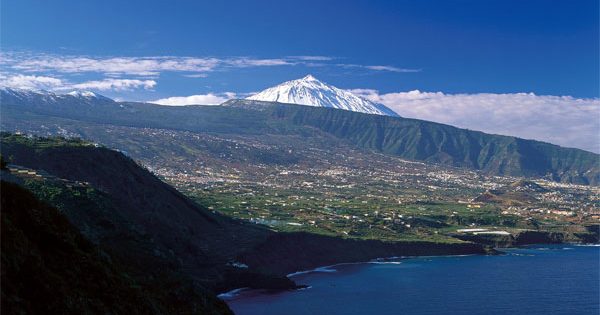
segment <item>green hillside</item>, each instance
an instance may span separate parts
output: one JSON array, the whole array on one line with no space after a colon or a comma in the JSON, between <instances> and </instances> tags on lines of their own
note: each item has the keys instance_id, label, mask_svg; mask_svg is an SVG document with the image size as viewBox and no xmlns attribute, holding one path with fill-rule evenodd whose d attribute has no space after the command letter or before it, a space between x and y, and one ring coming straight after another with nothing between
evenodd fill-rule
<instances>
[{"instance_id":1,"label":"green hillside","mask_svg":"<svg viewBox=\"0 0 600 315\"><path fill-rule=\"evenodd\" d=\"M114 261L119 261L128 275L142 286L166 288L165 294L174 294L182 284L189 283L194 290L209 292L207 296L241 287L268 289L292 289L297 286L284 275L300 268L312 268L331 262L363 261L382 256L414 255L427 253L448 254L485 253L484 248L478 244L459 242L437 242L427 241L397 242L338 238L309 234L292 245L307 248L294 254L287 253L290 244L277 242L280 236L286 241L295 238L297 233L278 233L265 226L224 216L194 202L121 153L77 139L26 137L2 132L0 139L1 155L7 157L10 167L25 167L35 174L24 175L11 171L2 171L3 179L10 180L32 191L37 198L55 207L92 243L110 254ZM361 250L352 252L332 250L347 247L354 247ZM266 253L278 259L270 260L255 259ZM307 244L322 242L329 245L317 249ZM313 256L312 251L332 252L327 256ZM236 262L248 264L248 268L236 267Z\"/></svg>"},{"instance_id":2,"label":"green hillside","mask_svg":"<svg viewBox=\"0 0 600 315\"><path fill-rule=\"evenodd\" d=\"M350 142L362 148L390 154L408 159L481 170L487 174L535 177L545 177L556 181L598 185L600 177L600 157L596 154L577 149L565 148L537 141L488 134L420 120L361 114L352 112L319 108L311 108L307 106L269 105L272 109L271 116L297 125L313 127ZM239 106L234 102L230 102L231 106Z\"/></svg>"},{"instance_id":3,"label":"green hillside","mask_svg":"<svg viewBox=\"0 0 600 315\"><path fill-rule=\"evenodd\" d=\"M223 134L231 135L302 136L308 141L320 136L333 136L346 143L361 148L414 160L479 170L491 175L505 175L543 178L569 183L596 185L600 183L600 160L597 154L577 149L565 148L537 141L488 134L420 120L365 114L341 110L246 100L232 100L220 106L196 106L174 107L140 103L103 102L99 104L75 104L67 103L45 104L43 99L24 101L4 95L2 125L2 130L14 130L18 125L20 130L34 120L42 124L50 124L68 119L77 125L96 124ZM31 125L24 130L37 128Z\"/></svg>"}]
</instances>

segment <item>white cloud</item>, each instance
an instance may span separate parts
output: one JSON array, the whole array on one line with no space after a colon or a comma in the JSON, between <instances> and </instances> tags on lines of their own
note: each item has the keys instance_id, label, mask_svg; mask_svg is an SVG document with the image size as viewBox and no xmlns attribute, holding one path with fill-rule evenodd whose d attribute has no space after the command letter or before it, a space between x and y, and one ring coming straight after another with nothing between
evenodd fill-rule
<instances>
[{"instance_id":1,"label":"white cloud","mask_svg":"<svg viewBox=\"0 0 600 315\"><path fill-rule=\"evenodd\" d=\"M10 67L15 70L28 72L51 71L66 73L81 73L90 72L112 74L125 74L145 76L155 76L164 71L185 72L207 72L212 70L218 65L220 61L214 58L165 57L125 57L99 58L75 56L58 56L42 54L28 57L20 60L16 60Z\"/></svg>"},{"instance_id":2,"label":"white cloud","mask_svg":"<svg viewBox=\"0 0 600 315\"><path fill-rule=\"evenodd\" d=\"M368 65L370 66L365 66L363 67L370 70L381 71L388 71L392 72L405 73L419 72L422 70L418 69L410 69L400 68L392 66L380 65Z\"/></svg>"},{"instance_id":3,"label":"white cloud","mask_svg":"<svg viewBox=\"0 0 600 315\"><path fill-rule=\"evenodd\" d=\"M160 99L153 101L149 102L161 105L175 106L196 105L218 105L230 99L236 98L236 94L232 92L224 92L226 93L215 94L213 93L194 95L182 97L172 97Z\"/></svg>"},{"instance_id":4,"label":"white cloud","mask_svg":"<svg viewBox=\"0 0 600 315\"><path fill-rule=\"evenodd\" d=\"M541 96L530 93L496 94L491 93L469 94L445 94L441 92L422 92L417 90L405 92L380 94L377 90L365 89L358 89L350 91L371 100L386 105L403 117L423 119L489 133L515 136L528 139L534 139L552 143L567 147L575 147L594 152L600 152L600 142L597 138L600 134L600 99L583 99L566 96Z\"/></svg>"},{"instance_id":5,"label":"white cloud","mask_svg":"<svg viewBox=\"0 0 600 315\"><path fill-rule=\"evenodd\" d=\"M269 66L277 66L294 65L295 63L282 59L263 59L241 58L234 58L236 59L223 60L226 65L242 68L248 67Z\"/></svg>"},{"instance_id":6,"label":"white cloud","mask_svg":"<svg viewBox=\"0 0 600 315\"><path fill-rule=\"evenodd\" d=\"M333 60L336 58L325 56L317 56L305 55L303 56L288 56L289 59L307 61L328 61Z\"/></svg>"},{"instance_id":7,"label":"white cloud","mask_svg":"<svg viewBox=\"0 0 600 315\"><path fill-rule=\"evenodd\" d=\"M183 75L184 77L193 78L206 78L208 75L205 73L197 73L193 74L187 74Z\"/></svg>"},{"instance_id":8,"label":"white cloud","mask_svg":"<svg viewBox=\"0 0 600 315\"><path fill-rule=\"evenodd\" d=\"M153 80L123 79L108 78L102 80L86 81L79 83L72 83L66 80L53 77L45 76L14 74L9 75L5 74L0 74L0 87L40 90L60 91L76 89L77 90L83 90L88 89L105 91L110 90L118 91L131 90L140 88L149 89L153 88L158 83Z\"/></svg>"},{"instance_id":9,"label":"white cloud","mask_svg":"<svg viewBox=\"0 0 600 315\"><path fill-rule=\"evenodd\" d=\"M370 65L348 64L337 64L337 66L339 66L343 68L357 68L370 70L377 71L384 71L402 73L410 73L421 72L421 69L417 69L401 68L393 66L385 65Z\"/></svg>"},{"instance_id":10,"label":"white cloud","mask_svg":"<svg viewBox=\"0 0 600 315\"><path fill-rule=\"evenodd\" d=\"M326 56L312 55L289 56L277 58L230 57L224 58L187 56L115 56L107 57L76 55L62 55L26 52L10 51L0 53L0 67L6 72L17 72L29 74L54 74L58 73L65 74L100 73L105 76L116 77L127 75L150 77L156 77L165 72L178 72L187 77L204 77L209 73L220 69L235 68L286 66L293 66L297 65L310 67L319 66L327 66L368 70L374 71L405 72L419 72L419 69L408 69L387 65L336 64L332 62L335 58Z\"/></svg>"},{"instance_id":11,"label":"white cloud","mask_svg":"<svg viewBox=\"0 0 600 315\"><path fill-rule=\"evenodd\" d=\"M10 75L0 74L0 87L16 88L21 89L33 89L37 90L46 89L51 89L62 86L63 84L62 80L57 78L45 76L27 75L18 74L16 75Z\"/></svg>"},{"instance_id":12,"label":"white cloud","mask_svg":"<svg viewBox=\"0 0 600 315\"><path fill-rule=\"evenodd\" d=\"M13 52L2 52L0 65L13 71L26 72L53 72L73 74L78 73L100 73L113 76L123 75L150 76L157 76L163 72L183 72L186 76L201 77L220 67L234 67L239 68L295 65L293 61L279 58L267 59L244 57L220 58L202 57L161 56L139 57L104 57L40 54Z\"/></svg>"},{"instance_id":13,"label":"white cloud","mask_svg":"<svg viewBox=\"0 0 600 315\"><path fill-rule=\"evenodd\" d=\"M151 89L158 84L153 80L124 79L105 79L103 80L91 81L70 85L60 89L94 89L103 91L108 90L120 91L138 89L138 88Z\"/></svg>"}]
</instances>

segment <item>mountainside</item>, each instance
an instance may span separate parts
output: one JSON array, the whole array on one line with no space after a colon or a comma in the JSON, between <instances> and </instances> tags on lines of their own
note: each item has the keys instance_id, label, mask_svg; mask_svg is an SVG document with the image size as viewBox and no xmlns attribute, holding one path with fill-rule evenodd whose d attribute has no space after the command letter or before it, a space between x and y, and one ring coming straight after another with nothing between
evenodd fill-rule
<instances>
[{"instance_id":1,"label":"mountainside","mask_svg":"<svg viewBox=\"0 0 600 315\"><path fill-rule=\"evenodd\" d=\"M600 181L600 156L580 149L565 148L552 144L506 136L493 135L420 120L379 116L373 116L329 110L306 110L288 106L276 106L272 113L273 117L290 121L297 125L310 126L347 140L361 147L409 159L481 170L488 174L535 177L543 177L556 181L597 185Z\"/></svg>"},{"instance_id":2,"label":"mountainside","mask_svg":"<svg viewBox=\"0 0 600 315\"><path fill-rule=\"evenodd\" d=\"M74 125L83 126L84 122L132 127L168 129L236 135L256 135L301 136L310 141L323 137L335 137L347 144L360 148L415 160L480 170L487 174L535 177L541 177L562 182L597 185L600 181L599 155L578 149L565 148L541 142L512 137L493 135L420 120L367 114L335 109L248 100L231 100L220 106L196 106L174 107L140 103L99 101L48 102L44 95L33 96L25 100L1 91L2 111L1 130L32 132L40 132L40 126L65 124L64 119L80 121Z\"/></svg>"},{"instance_id":3,"label":"mountainside","mask_svg":"<svg viewBox=\"0 0 600 315\"><path fill-rule=\"evenodd\" d=\"M154 287L131 277L130 271L117 261L117 257L111 256L84 237L80 232L60 211L41 201L28 191L12 183L2 181L1 185L2 277L2 313L9 314L221 314L233 314L224 303L208 294L186 287L185 283L178 282L171 278L172 283L181 286L177 294L169 294L168 282L159 283L164 287Z\"/></svg>"},{"instance_id":4,"label":"mountainside","mask_svg":"<svg viewBox=\"0 0 600 315\"><path fill-rule=\"evenodd\" d=\"M596 185L600 183L600 155L578 149L566 148L533 140L527 140L508 136L492 135L442 124L413 119L372 115L321 108L309 108L276 103L242 100L232 100L222 105L229 107L247 108L268 113L271 119L280 124L284 121L296 126L304 126L318 129L362 148L393 155L408 159L480 170L487 174L534 177L544 177L551 180L571 183Z\"/></svg>"},{"instance_id":5,"label":"mountainside","mask_svg":"<svg viewBox=\"0 0 600 315\"><path fill-rule=\"evenodd\" d=\"M295 288L295 284L287 278L278 264L285 264L286 268L313 268L331 261L341 262L362 261L384 256L416 255L428 252L441 254L484 253L483 247L472 243L402 242L390 242L350 240L313 234L299 238L308 243L320 243L325 241L333 247L348 246L362 249L354 255L341 253L307 258L306 253L287 254L288 245L280 244L276 241L280 237L285 240L294 239L296 233L278 233L265 226L226 217L194 202L141 167L121 153L93 145L88 142L58 138L31 138L3 133L0 141L1 155L7 157L11 163L32 169L33 174L3 171L2 177L27 187L40 199L58 208L68 219L92 243L111 254L112 259L122 263L127 274L144 286L165 288L164 294L170 294L179 287L211 292L221 292L240 287L279 289ZM279 257L277 261L258 260L266 245L269 249L269 255ZM294 246L309 246L297 241ZM377 252L370 249L372 244L376 244ZM249 267L240 267L237 262L245 263ZM328 247L324 246L319 249L328 252ZM423 253L423 246L430 248ZM167 288L164 283L172 283Z\"/></svg>"},{"instance_id":6,"label":"mountainside","mask_svg":"<svg viewBox=\"0 0 600 315\"><path fill-rule=\"evenodd\" d=\"M16 100L23 102L42 102L53 105L58 106L62 104L83 103L92 104L100 102L105 103L115 103L112 99L103 96L90 91L80 91L78 90L63 94L59 94L48 91L41 90L37 91L33 90L9 88L0 88L0 95L3 101Z\"/></svg>"},{"instance_id":7,"label":"mountainside","mask_svg":"<svg viewBox=\"0 0 600 315\"><path fill-rule=\"evenodd\" d=\"M157 266L187 270L206 287L214 287L220 282L226 282L225 273L237 271L225 265L239 253L248 250L265 239L270 232L262 227L218 215L196 204L142 168L121 153L104 148L53 139L29 139L4 135L1 143L3 156L7 156L20 165L34 169L39 169L65 180L88 183L97 192L87 197L91 213L79 213L75 203L66 202L64 197L53 199L49 196L49 201L55 200L57 204L74 205L72 209L65 210L66 215L81 227L87 226L84 233L118 253L127 260L141 265L150 264L152 256L164 257L166 261L156 261ZM130 246L137 247L133 252Z\"/></svg>"},{"instance_id":8,"label":"mountainside","mask_svg":"<svg viewBox=\"0 0 600 315\"><path fill-rule=\"evenodd\" d=\"M300 79L285 82L281 84L258 93L247 98L249 100L264 101L305 105L319 107L333 108L370 114L385 115L397 117L398 116L394 111L383 105L372 102L347 91L332 86L320 81L311 75L308 75Z\"/></svg>"}]
</instances>

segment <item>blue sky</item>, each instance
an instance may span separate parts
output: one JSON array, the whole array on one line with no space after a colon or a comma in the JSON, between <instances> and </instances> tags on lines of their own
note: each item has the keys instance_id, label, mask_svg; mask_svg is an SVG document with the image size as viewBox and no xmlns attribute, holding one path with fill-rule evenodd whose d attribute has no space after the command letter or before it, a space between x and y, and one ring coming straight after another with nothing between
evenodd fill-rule
<instances>
[{"instance_id":1,"label":"blue sky","mask_svg":"<svg viewBox=\"0 0 600 315\"><path fill-rule=\"evenodd\" d=\"M91 90L119 100L150 101L167 105L218 104L230 98L240 98L282 82L312 74L321 80L392 108L401 116L429 120L481 131L539 140L600 153L600 94L599 2L595 0L539 1L535 0L341 1L133 1L65 1L1 0L0 86L51 90L60 93L76 89Z\"/></svg>"},{"instance_id":2,"label":"blue sky","mask_svg":"<svg viewBox=\"0 0 600 315\"><path fill-rule=\"evenodd\" d=\"M419 90L449 93L498 93L533 92L539 95L568 95L585 98L598 97L599 75L599 1L278 1L59 1L3 0L1 8L1 46L4 60L0 66L3 74L18 74L58 78L74 87L85 81L122 80L140 80L123 87L102 90L109 96L144 100L172 96L226 92L249 93L310 73L327 82L346 89L369 88L384 92ZM120 73L110 73L105 69L113 58L129 57L129 62L140 62L145 57L168 57L180 62L179 57L239 61L219 63L202 71L170 71L168 66L153 69L152 74L133 73L127 69ZM14 67L18 61L44 59L47 64L55 61L70 62L72 69L56 68ZM73 58L84 57L103 62L104 66L73 69ZM297 56L319 56L323 58L305 58ZM151 88L145 82L155 81Z\"/></svg>"}]
</instances>

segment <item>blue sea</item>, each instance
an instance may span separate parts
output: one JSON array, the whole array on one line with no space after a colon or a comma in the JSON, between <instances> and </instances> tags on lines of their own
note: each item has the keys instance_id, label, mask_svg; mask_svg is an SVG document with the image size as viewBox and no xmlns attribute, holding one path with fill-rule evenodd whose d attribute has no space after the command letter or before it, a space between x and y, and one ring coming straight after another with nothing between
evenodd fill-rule
<instances>
[{"instance_id":1,"label":"blue sea","mask_svg":"<svg viewBox=\"0 0 600 315\"><path fill-rule=\"evenodd\" d=\"M300 274L292 277L296 283L310 285L308 289L271 294L255 291L244 291L226 301L237 315L275 315L318 314L328 315L375 314L389 315L410 314L583 314L600 315L600 247L594 246L560 245L544 245L524 248L503 250L508 254L499 256L466 256L410 258L381 263L347 264L318 269L318 271Z\"/></svg>"}]
</instances>

